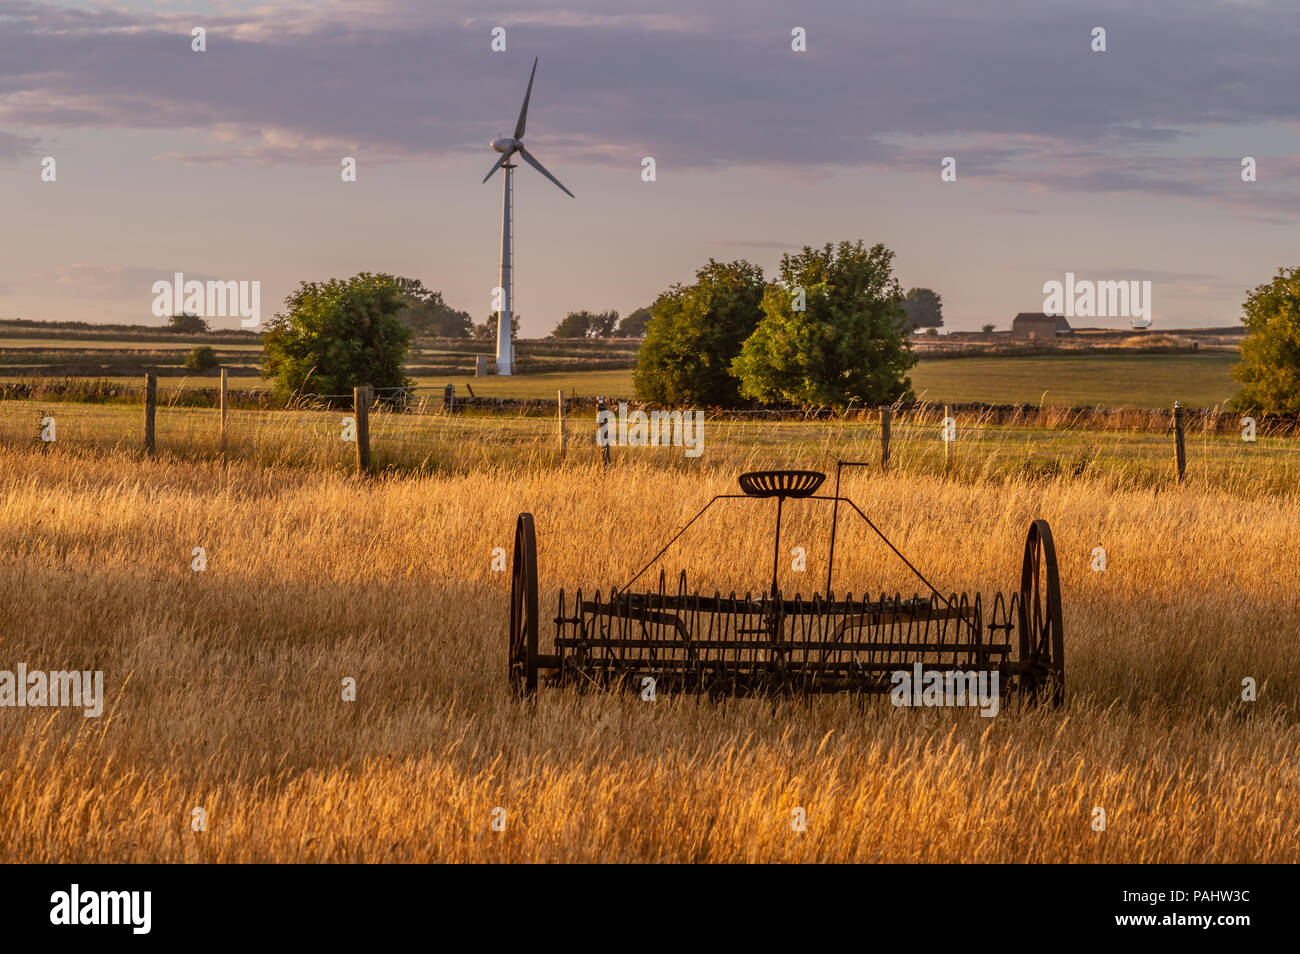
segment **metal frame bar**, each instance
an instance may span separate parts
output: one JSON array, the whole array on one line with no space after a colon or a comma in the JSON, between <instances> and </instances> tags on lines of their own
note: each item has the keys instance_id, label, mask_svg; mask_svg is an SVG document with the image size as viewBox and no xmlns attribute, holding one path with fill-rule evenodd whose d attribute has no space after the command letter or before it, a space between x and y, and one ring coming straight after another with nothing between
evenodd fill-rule
<instances>
[{"instance_id":1,"label":"metal frame bar","mask_svg":"<svg viewBox=\"0 0 1300 954\"><path fill-rule=\"evenodd\" d=\"M947 602L947 598L909 561L854 501L838 494L838 485L835 496L810 496L796 499L808 501L833 502L834 506L831 541L831 560L833 558L838 506L841 501L851 507L866 523L870 528L908 568L936 597ZM759 500L764 499L742 494L719 494L710 499L633 577L614 592L623 593L638 579L718 500L726 499ZM776 565L779 559L779 537L780 499L778 498L777 548L774 554L773 597L777 594L776 579ZM867 466L853 464L853 462L842 462L851 466ZM828 584L827 597L831 595ZM837 471L837 486L840 480Z\"/></svg>"}]
</instances>

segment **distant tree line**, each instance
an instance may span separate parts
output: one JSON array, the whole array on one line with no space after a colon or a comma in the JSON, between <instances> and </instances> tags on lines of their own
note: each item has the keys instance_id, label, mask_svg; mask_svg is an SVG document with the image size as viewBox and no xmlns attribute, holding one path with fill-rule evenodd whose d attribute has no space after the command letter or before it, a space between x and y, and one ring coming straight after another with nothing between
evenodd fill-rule
<instances>
[{"instance_id":1,"label":"distant tree line","mask_svg":"<svg viewBox=\"0 0 1300 954\"><path fill-rule=\"evenodd\" d=\"M585 310L568 313L556 326L550 336L558 339L599 338L638 338L644 336L651 314L650 308L643 306L621 319L617 310L595 313Z\"/></svg>"}]
</instances>

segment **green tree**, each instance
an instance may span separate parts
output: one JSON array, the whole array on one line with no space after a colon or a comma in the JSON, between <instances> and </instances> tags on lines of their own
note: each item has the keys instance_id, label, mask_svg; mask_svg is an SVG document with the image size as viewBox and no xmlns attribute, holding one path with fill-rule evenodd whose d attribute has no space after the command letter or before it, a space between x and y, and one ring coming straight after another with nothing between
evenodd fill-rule
<instances>
[{"instance_id":1,"label":"green tree","mask_svg":"<svg viewBox=\"0 0 1300 954\"><path fill-rule=\"evenodd\" d=\"M206 345L201 345L191 350L185 358L184 365L188 370L198 373L206 372L217 368L219 363L214 349Z\"/></svg>"},{"instance_id":2,"label":"green tree","mask_svg":"<svg viewBox=\"0 0 1300 954\"><path fill-rule=\"evenodd\" d=\"M696 273L696 281L689 285L676 284L656 300L639 355L634 380L636 395L642 400L660 403L705 406L733 406L740 403L739 382L730 374L730 366L742 343L752 333L760 317L765 285L761 267L742 260L723 264L712 259Z\"/></svg>"},{"instance_id":3,"label":"green tree","mask_svg":"<svg viewBox=\"0 0 1300 954\"><path fill-rule=\"evenodd\" d=\"M906 371L917 361L907 341L907 320L900 288L892 273L893 252L878 244L868 250L861 241L814 249L806 247L798 254L782 256L779 283L768 287L762 303L763 317L732 365L743 396L767 403L791 403L804 406L889 403L913 395Z\"/></svg>"},{"instance_id":4,"label":"green tree","mask_svg":"<svg viewBox=\"0 0 1300 954\"><path fill-rule=\"evenodd\" d=\"M200 334L209 332L208 322L194 313L173 314L169 319L166 327L170 332L184 334Z\"/></svg>"},{"instance_id":5,"label":"green tree","mask_svg":"<svg viewBox=\"0 0 1300 954\"><path fill-rule=\"evenodd\" d=\"M570 339L583 338L587 336L590 326L590 312L570 312L557 324L551 333L551 338Z\"/></svg>"},{"instance_id":6,"label":"green tree","mask_svg":"<svg viewBox=\"0 0 1300 954\"><path fill-rule=\"evenodd\" d=\"M472 324L472 336L475 340L490 341L495 341L497 336L498 322L498 315L494 311L480 324ZM511 332L512 340L518 340L518 336L521 317L517 314L511 314Z\"/></svg>"},{"instance_id":7,"label":"green tree","mask_svg":"<svg viewBox=\"0 0 1300 954\"><path fill-rule=\"evenodd\" d=\"M995 332L995 325L991 323L986 323L981 326L981 331L986 334Z\"/></svg>"},{"instance_id":8,"label":"green tree","mask_svg":"<svg viewBox=\"0 0 1300 954\"><path fill-rule=\"evenodd\" d=\"M651 308L643 307L637 309L620 320L617 330L617 336L625 338L639 338L645 336L652 313Z\"/></svg>"},{"instance_id":9,"label":"green tree","mask_svg":"<svg viewBox=\"0 0 1300 954\"><path fill-rule=\"evenodd\" d=\"M466 339L470 337L472 325L472 319L468 312L448 307L443 315L440 327L436 336L447 338Z\"/></svg>"},{"instance_id":10,"label":"green tree","mask_svg":"<svg viewBox=\"0 0 1300 954\"><path fill-rule=\"evenodd\" d=\"M551 333L551 337L568 339L585 338L603 338L612 336L619 319L617 310L600 313L594 313L584 310L569 313L559 322Z\"/></svg>"},{"instance_id":11,"label":"green tree","mask_svg":"<svg viewBox=\"0 0 1300 954\"><path fill-rule=\"evenodd\" d=\"M1258 286L1249 293L1243 305L1243 321L1247 334L1241 346L1241 362L1233 368L1233 377L1244 385L1233 401L1237 409L1268 413L1300 414L1300 268L1280 268L1272 281Z\"/></svg>"},{"instance_id":12,"label":"green tree","mask_svg":"<svg viewBox=\"0 0 1300 954\"><path fill-rule=\"evenodd\" d=\"M615 310L610 310L592 315L589 336L595 338L608 338L613 336L619 323L619 313Z\"/></svg>"},{"instance_id":13,"label":"green tree","mask_svg":"<svg viewBox=\"0 0 1300 954\"><path fill-rule=\"evenodd\" d=\"M939 327L943 325L941 297L929 288L911 288L903 298L903 305L906 311L909 324L911 328Z\"/></svg>"},{"instance_id":14,"label":"green tree","mask_svg":"<svg viewBox=\"0 0 1300 954\"><path fill-rule=\"evenodd\" d=\"M301 393L342 395L365 383L379 388L404 386L410 383L404 368L412 334L398 317L406 304L399 281L391 275L364 272L346 280L334 279L324 282L304 282L285 300L285 310L270 321L264 341L266 375L275 379L275 392L285 396Z\"/></svg>"},{"instance_id":15,"label":"green tree","mask_svg":"<svg viewBox=\"0 0 1300 954\"><path fill-rule=\"evenodd\" d=\"M396 280L407 306L400 314L401 321L416 335L432 337L455 338L469 338L471 333L472 319L468 313L450 307L444 300L441 292L426 289L420 280L397 277Z\"/></svg>"}]
</instances>

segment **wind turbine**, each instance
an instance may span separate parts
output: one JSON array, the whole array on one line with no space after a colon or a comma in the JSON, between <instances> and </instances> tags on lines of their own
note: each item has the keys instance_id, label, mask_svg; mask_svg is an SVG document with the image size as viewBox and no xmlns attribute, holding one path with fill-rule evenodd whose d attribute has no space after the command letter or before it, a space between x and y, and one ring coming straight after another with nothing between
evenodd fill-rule
<instances>
[{"instance_id":1,"label":"wind turbine","mask_svg":"<svg viewBox=\"0 0 1300 954\"><path fill-rule=\"evenodd\" d=\"M501 296L498 318L497 355L497 374L512 375L513 345L511 330L512 310L512 171L516 165L508 160L517 154L569 196L574 197L523 145L529 100L538 62L535 58L524 100L518 118L513 137L500 137L491 142L491 147L502 155L483 179L485 184L500 167L504 169L500 279Z\"/></svg>"}]
</instances>

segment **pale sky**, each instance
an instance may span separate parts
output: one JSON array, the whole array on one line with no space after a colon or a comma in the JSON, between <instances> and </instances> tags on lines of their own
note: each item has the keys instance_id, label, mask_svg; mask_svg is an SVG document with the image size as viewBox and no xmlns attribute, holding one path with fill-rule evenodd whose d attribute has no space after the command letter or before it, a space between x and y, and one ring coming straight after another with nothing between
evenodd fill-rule
<instances>
[{"instance_id":1,"label":"pale sky","mask_svg":"<svg viewBox=\"0 0 1300 954\"><path fill-rule=\"evenodd\" d=\"M525 144L577 197L570 199L526 165L515 171L515 306L526 336L544 335L570 309L633 311L710 259L750 258L773 277L782 252L849 238L894 248L899 281L941 293L948 328L971 329L1043 307L1042 283L1065 278L1152 281L1153 328L1236 324L1245 291L1300 261L1300 17L1295 2L968 0L722 0L495 2L77 3L0 0L0 317L152 323L152 283L173 277L261 282L265 319L297 283L377 270L419 278L480 321L490 312L499 254L501 179L480 183L496 157L487 142L512 130L534 56L540 58ZM358 159L358 182L340 180L342 157ZM957 159L957 182L940 181L942 157ZM1241 181L1244 156L1257 159L1258 182ZM207 52L191 51L192 28L206 29ZM644 156L655 157L657 181L641 181ZM1096 26L1106 28L1107 52L1090 50ZM57 181L41 181L43 158L55 158ZM807 52L791 50L793 28L806 30ZM506 52L490 50L496 26L506 28ZM1126 328L1125 318L1076 322Z\"/></svg>"}]
</instances>

